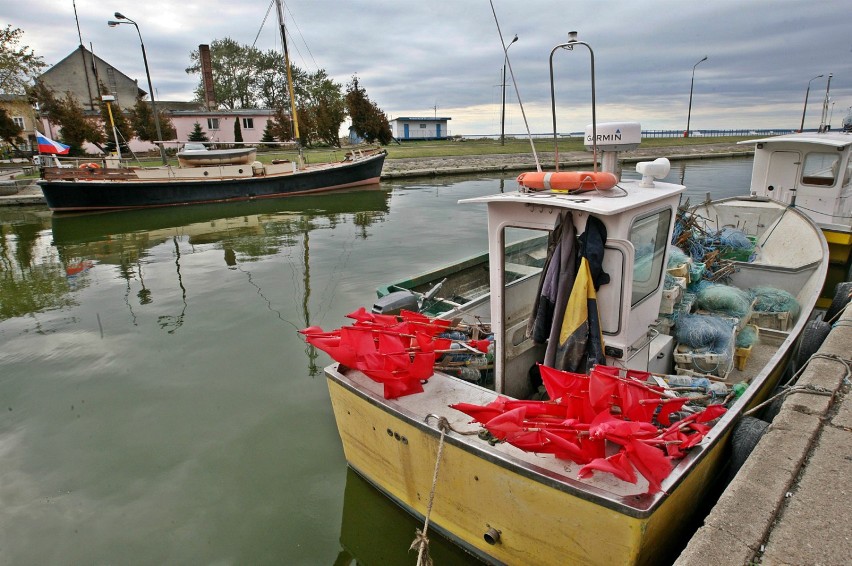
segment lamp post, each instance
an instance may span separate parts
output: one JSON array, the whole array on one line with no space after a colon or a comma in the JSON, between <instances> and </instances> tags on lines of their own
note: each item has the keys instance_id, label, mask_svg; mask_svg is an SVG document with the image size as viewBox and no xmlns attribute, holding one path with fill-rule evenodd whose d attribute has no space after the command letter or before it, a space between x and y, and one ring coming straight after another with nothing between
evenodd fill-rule
<instances>
[{"instance_id":1,"label":"lamp post","mask_svg":"<svg viewBox=\"0 0 852 566\"><path fill-rule=\"evenodd\" d=\"M814 77L808 81L808 85L807 87L805 100L803 112L802 119L799 132L803 132L806 111L811 83L814 79L821 78L825 75L821 74Z\"/></svg>"},{"instance_id":2,"label":"lamp post","mask_svg":"<svg viewBox=\"0 0 852 566\"><path fill-rule=\"evenodd\" d=\"M689 137L690 128L691 112L694 82L695 69L701 62L705 61L709 58L706 55L693 66L689 100L687 127L684 133L684 137Z\"/></svg>"},{"instance_id":3,"label":"lamp post","mask_svg":"<svg viewBox=\"0 0 852 566\"><path fill-rule=\"evenodd\" d=\"M502 71L502 101L501 124L501 145L505 145L505 115L506 71L508 56L508 50L514 43L518 41L517 33L506 48L504 54L504 63Z\"/></svg>"},{"instance_id":4,"label":"lamp post","mask_svg":"<svg viewBox=\"0 0 852 566\"><path fill-rule=\"evenodd\" d=\"M139 28L136 22L120 13L115 11L114 16L118 21L108 21L109 27L115 27L121 24L131 24L136 28L140 41L148 85L157 136L160 143L157 143L161 156L164 165L167 164L167 158L162 143L162 136L159 117L157 112L154 91L151 81L145 48Z\"/></svg>"}]
</instances>

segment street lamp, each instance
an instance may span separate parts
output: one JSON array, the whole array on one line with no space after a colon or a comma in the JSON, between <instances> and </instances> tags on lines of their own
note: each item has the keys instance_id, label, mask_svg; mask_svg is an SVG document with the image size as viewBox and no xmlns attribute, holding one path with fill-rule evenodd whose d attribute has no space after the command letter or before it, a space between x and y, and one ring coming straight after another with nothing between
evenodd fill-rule
<instances>
[{"instance_id":1,"label":"street lamp","mask_svg":"<svg viewBox=\"0 0 852 566\"><path fill-rule=\"evenodd\" d=\"M157 143L161 156L164 165L167 164L167 158L162 143L163 140L161 130L159 116L157 112L153 87L151 81L145 48L139 28L136 22L120 13L115 11L114 16L118 21L112 20L108 22L109 27L115 27L121 24L131 24L136 28L140 41L150 96L156 131L159 143Z\"/></svg>"},{"instance_id":2,"label":"street lamp","mask_svg":"<svg viewBox=\"0 0 852 566\"><path fill-rule=\"evenodd\" d=\"M806 112L808 100L810 87L812 81L818 78L821 78L825 75L821 74L821 75L816 76L809 80L807 88L804 106L802 119L799 132L801 133L803 131Z\"/></svg>"},{"instance_id":3,"label":"street lamp","mask_svg":"<svg viewBox=\"0 0 852 566\"><path fill-rule=\"evenodd\" d=\"M684 137L689 137L690 128L691 112L695 70L698 65L702 62L707 60L709 58L706 55L693 66L691 83L689 101L688 116L687 127L684 133Z\"/></svg>"},{"instance_id":4,"label":"street lamp","mask_svg":"<svg viewBox=\"0 0 852 566\"><path fill-rule=\"evenodd\" d=\"M502 102L501 125L501 145L505 145L505 114L506 70L508 55L508 50L511 45L518 41L517 33L506 48L504 54L504 63L502 71Z\"/></svg>"}]
</instances>

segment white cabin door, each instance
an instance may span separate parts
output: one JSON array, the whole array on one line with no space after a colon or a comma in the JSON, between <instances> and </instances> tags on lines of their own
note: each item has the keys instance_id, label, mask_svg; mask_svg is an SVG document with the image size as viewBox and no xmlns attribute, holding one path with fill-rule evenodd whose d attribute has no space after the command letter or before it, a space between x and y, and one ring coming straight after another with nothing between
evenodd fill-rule
<instances>
[{"instance_id":1,"label":"white cabin door","mask_svg":"<svg viewBox=\"0 0 852 566\"><path fill-rule=\"evenodd\" d=\"M800 153L793 151L776 151L771 154L766 179L766 186L764 187L765 195L775 200L781 201L789 204L793 194L791 190L796 188L801 160Z\"/></svg>"}]
</instances>

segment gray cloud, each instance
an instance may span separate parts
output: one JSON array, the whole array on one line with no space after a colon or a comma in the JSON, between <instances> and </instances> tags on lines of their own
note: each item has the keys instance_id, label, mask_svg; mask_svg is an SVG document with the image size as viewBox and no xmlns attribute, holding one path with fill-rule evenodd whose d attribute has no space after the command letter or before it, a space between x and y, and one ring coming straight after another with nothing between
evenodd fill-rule
<instances>
[{"instance_id":1,"label":"gray cloud","mask_svg":"<svg viewBox=\"0 0 852 566\"><path fill-rule=\"evenodd\" d=\"M645 128L684 128L693 64L706 54L710 58L695 70L692 128L732 128L797 127L809 78L832 72L833 121L838 124L852 102L852 67L846 3L839 0L812 2L759 0L747 2L728 0L698 3L665 0L577 2L546 0L493 0L506 41L517 33L520 40L509 49L511 65L534 132L550 131L548 61L551 47L566 40L568 31L576 29L595 51L599 120L639 120ZM296 64L306 69L324 68L341 84L357 73L370 96L391 116L438 114L452 116L451 131L457 134L484 134L499 131L500 78L503 54L488 0L434 0L430 2L395 0L291 0L285 9ZM257 35L270 1L154 0L138 3L95 0L76 0L84 45L128 75L146 83L138 39L132 25L109 29L106 23L117 10L136 20L141 29L158 98L165 100L189 100L198 78L183 72L196 46L226 37L250 44ZM24 41L51 65L66 56L79 44L71 0L31 0L24 5L6 2L0 5L0 20L25 30ZM589 54L578 48L572 53L558 52L555 57L560 130L580 130L589 120ZM826 84L823 78L812 83L807 126L817 126ZM259 49L274 49L280 43L273 9L257 41ZM507 98L507 129L520 134L523 124L510 86Z\"/></svg>"}]
</instances>

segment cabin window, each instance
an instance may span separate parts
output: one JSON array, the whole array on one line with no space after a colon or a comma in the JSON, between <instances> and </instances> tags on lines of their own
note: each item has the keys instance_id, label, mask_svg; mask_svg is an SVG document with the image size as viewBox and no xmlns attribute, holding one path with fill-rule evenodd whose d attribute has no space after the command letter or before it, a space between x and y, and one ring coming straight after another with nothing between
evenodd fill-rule
<instances>
[{"instance_id":1,"label":"cabin window","mask_svg":"<svg viewBox=\"0 0 852 566\"><path fill-rule=\"evenodd\" d=\"M507 330L511 329L521 330L516 335L510 330L510 343L517 345L518 341L523 341L530 307L538 290L538 282L547 257L548 238L549 232L541 230L512 227L506 227L503 234L504 242L504 312ZM487 280L480 283L488 284ZM487 272L482 273L487 277Z\"/></svg>"},{"instance_id":2,"label":"cabin window","mask_svg":"<svg viewBox=\"0 0 852 566\"><path fill-rule=\"evenodd\" d=\"M804 161L804 165L802 169L802 184L821 186L834 186L839 166L839 153L825 153L813 152L806 155Z\"/></svg>"},{"instance_id":3,"label":"cabin window","mask_svg":"<svg viewBox=\"0 0 852 566\"><path fill-rule=\"evenodd\" d=\"M661 283L665 265L668 236L672 213L671 209L666 209L640 217L634 220L630 230L629 239L634 248L634 263L631 306L634 306L655 292Z\"/></svg>"},{"instance_id":4,"label":"cabin window","mask_svg":"<svg viewBox=\"0 0 852 566\"><path fill-rule=\"evenodd\" d=\"M844 176L843 187L848 187L852 181L852 158L849 158L847 164L845 174Z\"/></svg>"},{"instance_id":5,"label":"cabin window","mask_svg":"<svg viewBox=\"0 0 852 566\"><path fill-rule=\"evenodd\" d=\"M208 118L207 120L208 130L218 130L219 128L219 118Z\"/></svg>"},{"instance_id":6,"label":"cabin window","mask_svg":"<svg viewBox=\"0 0 852 566\"><path fill-rule=\"evenodd\" d=\"M252 129L254 128L253 119L254 118L242 118L242 128L245 129Z\"/></svg>"}]
</instances>

